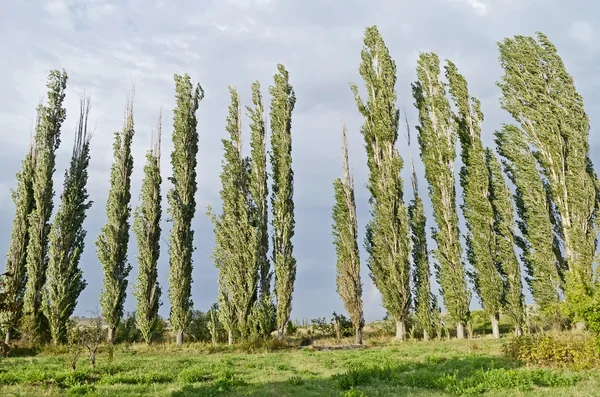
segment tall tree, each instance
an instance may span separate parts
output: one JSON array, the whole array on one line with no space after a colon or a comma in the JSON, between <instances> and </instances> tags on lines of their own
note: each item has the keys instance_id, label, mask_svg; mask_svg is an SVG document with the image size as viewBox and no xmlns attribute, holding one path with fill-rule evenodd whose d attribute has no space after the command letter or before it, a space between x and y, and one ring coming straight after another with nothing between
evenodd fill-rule
<instances>
[{"instance_id":1,"label":"tall tree","mask_svg":"<svg viewBox=\"0 0 600 397\"><path fill-rule=\"evenodd\" d=\"M272 301L271 286L272 272L268 255L269 248L268 227L268 196L267 173L266 132L264 116L264 111L259 81L252 83L252 97L254 108L247 107L248 114L251 120L251 139L250 143L251 151L249 181L249 191L253 202L254 214L254 223L256 230L256 256L257 266L259 270L259 289L260 293L255 312L253 316L260 336L267 337L274 331L275 324L273 320L274 306Z\"/></svg>"},{"instance_id":2,"label":"tall tree","mask_svg":"<svg viewBox=\"0 0 600 397\"><path fill-rule=\"evenodd\" d=\"M415 314L423 331L423 339L428 341L433 329L433 314L437 308L435 297L431 291L431 277L426 232L426 220L423 202L419 194L417 175L412 155L411 142L411 130L408 122L408 118L405 110L405 120L407 132L407 140L411 169L411 181L414 197L409 204L408 209L410 225L412 246L414 295L414 306Z\"/></svg>"},{"instance_id":3,"label":"tall tree","mask_svg":"<svg viewBox=\"0 0 600 397\"><path fill-rule=\"evenodd\" d=\"M376 26L365 29L364 46L361 53L362 60L359 71L365 83L368 98L365 103L359 95L357 85L351 85L359 111L366 120L361 129L365 142L369 172L368 188L371 194L372 220L367 224L366 247L369 255L368 264L373 281L382 295L383 305L396 321L396 339L403 340L406 332L405 322L410 304L410 261L409 224L407 208L403 201L403 183L400 173L403 167L403 161L395 147L399 125L399 110L396 106L396 66Z\"/></svg>"},{"instance_id":4,"label":"tall tree","mask_svg":"<svg viewBox=\"0 0 600 397\"><path fill-rule=\"evenodd\" d=\"M96 242L98 258L103 267L104 279L100 300L102 316L108 328L107 339L109 343L113 342L115 331L123 316L123 308L128 282L128 276L132 268L127 259L130 226L129 219L131 212L130 200L131 196L131 175L133 168L133 158L131 152L132 141L134 134L133 103L133 92L127 101L124 125L122 131L114 133L113 154L114 158L111 169L110 180L110 188L106 205L107 222L103 227Z\"/></svg>"},{"instance_id":5,"label":"tall tree","mask_svg":"<svg viewBox=\"0 0 600 397\"><path fill-rule=\"evenodd\" d=\"M504 179L500 163L492 150L488 148L486 152L486 160L490 181L490 197L494 213L495 253L494 253L496 265L500 268L505 278L503 310L512 321L517 336L522 335L522 327L524 320L524 299L522 288L520 265L514 250L515 240L515 225L513 203L510 190Z\"/></svg>"},{"instance_id":6,"label":"tall tree","mask_svg":"<svg viewBox=\"0 0 600 397\"><path fill-rule=\"evenodd\" d=\"M27 280L24 301L25 327L35 339L47 338L49 334L48 324L42 310L43 287L46 280L46 270L48 262L48 238L50 230L50 218L52 213L54 192L53 187L53 176L55 169L55 153L60 144L60 129L66 117L66 111L62 106L65 95L67 76L65 71L52 70L49 75L48 82L48 106L39 105L38 110L38 122L35 135L35 167L33 175L33 186L34 208L29 217L29 239L26 256Z\"/></svg>"},{"instance_id":7,"label":"tall tree","mask_svg":"<svg viewBox=\"0 0 600 397\"><path fill-rule=\"evenodd\" d=\"M517 223L522 236L515 237L517 245L522 251L521 257L526 268L527 280L534 299L543 311L553 314L557 313L562 285L560 263L554 250L554 243L552 225L550 218L550 204L532 152L521 131L516 126L506 125L501 130L495 133L498 152L503 158L504 169L510 181L516 186L515 203L519 219Z\"/></svg>"},{"instance_id":8,"label":"tall tree","mask_svg":"<svg viewBox=\"0 0 600 397\"><path fill-rule=\"evenodd\" d=\"M273 180L271 202L273 214L273 262L275 270L275 292L277 303L276 325L279 339L283 338L286 326L290 318L292 306L292 296L296 274L296 262L293 252L292 238L294 234L294 208L293 195L292 144L291 130L292 126L292 114L296 100L293 88L289 83L289 74L283 65L278 64L278 73L274 75L274 85L270 86L271 104L270 114L271 122L271 143L272 149L270 155Z\"/></svg>"},{"instance_id":9,"label":"tall tree","mask_svg":"<svg viewBox=\"0 0 600 397\"><path fill-rule=\"evenodd\" d=\"M158 316L158 311L160 304L161 289L158 282L158 272L157 265L160 254L160 239L161 231L160 222L162 213L161 200L161 186L162 180L160 172L162 125L162 113L158 122L157 131L153 138L151 149L147 152L140 200L140 204L134 212L134 223L133 227L138 246L138 254L137 258L139 269L137 281L134 287L134 295L137 300L136 310L135 314L137 327L140 331L146 343L151 343L153 333L157 324Z\"/></svg>"},{"instance_id":10,"label":"tall tree","mask_svg":"<svg viewBox=\"0 0 600 397\"><path fill-rule=\"evenodd\" d=\"M473 282L484 311L491 319L493 337L500 338L499 317L503 302L504 286L503 276L496 265L495 250L494 212L490 198L490 181L488 169L486 165L485 151L481 139L481 132L483 117L479 100L469 95L466 79L459 73L457 67L449 60L444 70L449 83L449 91L457 110L455 120L461 145L461 154L463 166L460 172L460 182L463 189L464 204L462 206L468 230L466 237L467 257L474 270L472 274Z\"/></svg>"},{"instance_id":11,"label":"tall tree","mask_svg":"<svg viewBox=\"0 0 600 397\"><path fill-rule=\"evenodd\" d=\"M421 157L425 166L425 176L429 183L429 193L437 226L432 233L437 245L434 255L437 260L437 275L446 307L451 317L457 323L457 338L464 338L464 327L470 316L469 307L471 296L466 280L459 234L454 175L454 165L456 154L455 145L457 133L445 89L439 78L440 72L440 64L438 56L433 53L421 53L418 62L417 71L418 81L413 84L413 95L415 99L415 105L419 111L418 139L421 150Z\"/></svg>"},{"instance_id":12,"label":"tall tree","mask_svg":"<svg viewBox=\"0 0 600 397\"><path fill-rule=\"evenodd\" d=\"M87 130L87 123L90 107L90 99L82 98L80 104L80 112L70 166L65 173L64 187L59 208L53 220L49 237L49 259L46 276L47 280L44 291L43 309L49 323L52 340L54 344L62 343L66 341L69 320L75 309L79 296L87 285L79 264L85 245L86 232L83 228L87 210L92 206L87 190L90 150L89 146L91 137Z\"/></svg>"},{"instance_id":13,"label":"tall tree","mask_svg":"<svg viewBox=\"0 0 600 397\"><path fill-rule=\"evenodd\" d=\"M352 321L355 331L357 344L362 344L362 333L364 325L362 294L362 284L360 276L360 262L358 242L358 226L354 190L354 180L350 170L348 154L347 129L345 122L342 128L342 165L343 179L337 178L334 182L335 204L333 208L333 226L334 244L336 248L337 260L336 266L337 270L337 290Z\"/></svg>"},{"instance_id":14,"label":"tall tree","mask_svg":"<svg viewBox=\"0 0 600 397\"><path fill-rule=\"evenodd\" d=\"M526 141L532 148L551 202L549 209L556 237L555 248L560 253L561 267L565 269L565 297L571 313L576 315L580 305L591 297L594 287L594 273L593 264L596 247L597 231L595 223L598 212L596 177L589 155L589 118L585 112L583 99L577 91L572 77L568 73L556 48L544 34L538 32L535 37L517 36L499 43L500 61L505 73L498 84L502 91L501 105L520 125Z\"/></svg>"},{"instance_id":15,"label":"tall tree","mask_svg":"<svg viewBox=\"0 0 600 397\"><path fill-rule=\"evenodd\" d=\"M168 194L169 212L173 222L170 237L170 246L169 250L170 260L169 289L169 297L171 304L170 321L176 333L177 344L183 344L183 333L190 321L190 313L192 306L191 296L193 239L194 235L191 225L195 212L196 207L195 194L197 190L196 172L198 145L198 138L196 112L200 102L204 96L204 92L198 83L194 89L189 75L174 75L176 87L176 107L174 111L173 151L171 155L173 174L169 179L173 185Z\"/></svg>"},{"instance_id":16,"label":"tall tree","mask_svg":"<svg viewBox=\"0 0 600 397\"><path fill-rule=\"evenodd\" d=\"M17 175L17 190L12 192L13 201L16 207L5 271L0 277L0 281L3 286L2 290L5 298L4 308L0 310L0 330L4 332L6 345L10 343L13 330L17 327L22 315L24 293L27 279L26 270L26 257L29 238L29 216L34 209L33 180L35 165L35 150L33 144L22 163L22 169Z\"/></svg>"},{"instance_id":17,"label":"tall tree","mask_svg":"<svg viewBox=\"0 0 600 397\"><path fill-rule=\"evenodd\" d=\"M242 156L242 138L241 109L239 94L235 88L230 87L231 100L226 128L229 134L229 139L222 139L224 150L223 170L221 174L222 188L220 192L222 203L222 212L220 216L215 215L209 206L209 214L214 224L216 245L213 256L215 264L221 274L220 281L225 284L222 289L228 293L229 302L235 313L238 332L244 340L250 333L249 320L256 301L259 278L259 265L256 259L256 240L257 234L254 226L253 211L251 207L248 179L248 161Z\"/></svg>"}]
</instances>

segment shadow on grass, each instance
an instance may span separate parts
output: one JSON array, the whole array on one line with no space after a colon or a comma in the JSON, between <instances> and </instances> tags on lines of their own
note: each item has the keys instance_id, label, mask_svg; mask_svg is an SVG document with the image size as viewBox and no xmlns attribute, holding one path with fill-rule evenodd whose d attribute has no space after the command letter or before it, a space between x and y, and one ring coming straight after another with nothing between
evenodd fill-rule
<instances>
[{"instance_id":1,"label":"shadow on grass","mask_svg":"<svg viewBox=\"0 0 600 397\"><path fill-rule=\"evenodd\" d=\"M9 357L31 357L36 356L41 353L41 349L40 348L25 346L18 346L16 345L11 348L9 355Z\"/></svg>"},{"instance_id":2,"label":"shadow on grass","mask_svg":"<svg viewBox=\"0 0 600 397\"><path fill-rule=\"evenodd\" d=\"M512 390L526 391L538 387L561 387L572 386L583 379L582 375L546 369L520 368L520 363L503 357L481 356L470 356L449 358L434 355L426 357L424 362L417 362L390 360L383 363L372 363L351 366L345 371L326 378L306 377L308 378L294 377L286 381L251 384L222 389L211 383L187 386L173 393L173 397L228 395L261 396L342 396L368 396L370 391L379 395L402 395L409 391L411 395L452 394L481 394L494 390ZM353 389L363 390L366 394L354 394Z\"/></svg>"}]
</instances>

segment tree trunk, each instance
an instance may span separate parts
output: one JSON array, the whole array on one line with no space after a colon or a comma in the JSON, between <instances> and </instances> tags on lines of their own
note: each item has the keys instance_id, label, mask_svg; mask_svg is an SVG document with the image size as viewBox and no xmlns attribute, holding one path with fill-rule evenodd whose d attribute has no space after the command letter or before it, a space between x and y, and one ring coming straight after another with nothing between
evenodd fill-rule
<instances>
[{"instance_id":1,"label":"tree trunk","mask_svg":"<svg viewBox=\"0 0 600 397\"><path fill-rule=\"evenodd\" d=\"M233 345L233 332L234 331L230 330L228 332L228 345Z\"/></svg>"},{"instance_id":2,"label":"tree trunk","mask_svg":"<svg viewBox=\"0 0 600 397\"><path fill-rule=\"evenodd\" d=\"M585 324L584 322L577 322L575 325L575 329L580 332L582 332L586 329Z\"/></svg>"},{"instance_id":3,"label":"tree trunk","mask_svg":"<svg viewBox=\"0 0 600 397\"><path fill-rule=\"evenodd\" d=\"M498 316L494 315L491 316L491 321L492 331L493 337L497 339L500 338L499 321Z\"/></svg>"},{"instance_id":4,"label":"tree trunk","mask_svg":"<svg viewBox=\"0 0 600 397\"><path fill-rule=\"evenodd\" d=\"M177 330L176 337L176 344L178 345L182 345L183 343L183 330Z\"/></svg>"},{"instance_id":5,"label":"tree trunk","mask_svg":"<svg viewBox=\"0 0 600 397\"><path fill-rule=\"evenodd\" d=\"M396 320L396 335L395 339L399 341L403 341L405 338L406 329L405 328L405 322L402 320Z\"/></svg>"},{"instance_id":6,"label":"tree trunk","mask_svg":"<svg viewBox=\"0 0 600 397\"><path fill-rule=\"evenodd\" d=\"M363 339L362 328L356 328L356 344L361 345L363 344Z\"/></svg>"},{"instance_id":7,"label":"tree trunk","mask_svg":"<svg viewBox=\"0 0 600 397\"><path fill-rule=\"evenodd\" d=\"M109 325L107 337L107 342L110 344L112 344L114 340L115 328L116 327L110 326Z\"/></svg>"},{"instance_id":8,"label":"tree trunk","mask_svg":"<svg viewBox=\"0 0 600 397\"><path fill-rule=\"evenodd\" d=\"M279 341L283 340L284 334L284 328L279 328L277 331L277 337Z\"/></svg>"},{"instance_id":9,"label":"tree trunk","mask_svg":"<svg viewBox=\"0 0 600 397\"><path fill-rule=\"evenodd\" d=\"M10 344L11 338L10 327L9 327L6 332L5 337L5 344L8 345Z\"/></svg>"},{"instance_id":10,"label":"tree trunk","mask_svg":"<svg viewBox=\"0 0 600 397\"><path fill-rule=\"evenodd\" d=\"M427 330L424 330L423 333L423 341L428 341L429 339L429 334Z\"/></svg>"},{"instance_id":11,"label":"tree trunk","mask_svg":"<svg viewBox=\"0 0 600 397\"><path fill-rule=\"evenodd\" d=\"M516 337L518 337L522 336L523 332L521 327L520 325L516 325L515 328L514 332Z\"/></svg>"},{"instance_id":12,"label":"tree trunk","mask_svg":"<svg viewBox=\"0 0 600 397\"><path fill-rule=\"evenodd\" d=\"M456 328L457 335L457 339L464 339L465 337L465 333L464 324L460 322L458 322Z\"/></svg>"}]
</instances>

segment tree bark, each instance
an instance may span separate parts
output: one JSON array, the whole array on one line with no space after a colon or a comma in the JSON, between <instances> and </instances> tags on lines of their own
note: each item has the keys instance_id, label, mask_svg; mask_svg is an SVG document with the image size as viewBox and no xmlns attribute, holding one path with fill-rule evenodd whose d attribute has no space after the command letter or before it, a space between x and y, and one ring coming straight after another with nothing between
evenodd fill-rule
<instances>
[{"instance_id":1,"label":"tree bark","mask_svg":"<svg viewBox=\"0 0 600 397\"><path fill-rule=\"evenodd\" d=\"M423 333L423 341L428 341L429 339L429 334L427 330L424 330Z\"/></svg>"},{"instance_id":2,"label":"tree bark","mask_svg":"<svg viewBox=\"0 0 600 397\"><path fill-rule=\"evenodd\" d=\"M182 345L183 343L183 330L177 330L176 337L176 344L178 345Z\"/></svg>"},{"instance_id":3,"label":"tree bark","mask_svg":"<svg viewBox=\"0 0 600 397\"><path fill-rule=\"evenodd\" d=\"M107 337L107 342L110 344L112 344L114 340L115 328L116 327L110 326L109 325Z\"/></svg>"},{"instance_id":4,"label":"tree bark","mask_svg":"<svg viewBox=\"0 0 600 397\"><path fill-rule=\"evenodd\" d=\"M396 335L395 339L399 341L403 341L405 338L406 329L404 320L396 320Z\"/></svg>"},{"instance_id":5,"label":"tree bark","mask_svg":"<svg viewBox=\"0 0 600 397\"><path fill-rule=\"evenodd\" d=\"M356 331L356 344L361 345L363 344L363 337L362 328L357 328Z\"/></svg>"},{"instance_id":6,"label":"tree bark","mask_svg":"<svg viewBox=\"0 0 600 397\"><path fill-rule=\"evenodd\" d=\"M500 338L499 321L498 317L496 315L492 315L491 317L491 321L492 331L493 337L497 339Z\"/></svg>"},{"instance_id":7,"label":"tree bark","mask_svg":"<svg viewBox=\"0 0 600 397\"><path fill-rule=\"evenodd\" d=\"M581 332L585 330L586 329L585 324L584 322L578 322L575 324L575 328L576 330Z\"/></svg>"},{"instance_id":8,"label":"tree bark","mask_svg":"<svg viewBox=\"0 0 600 397\"><path fill-rule=\"evenodd\" d=\"M284 328L279 328L277 331L277 337L279 341L283 340L284 334Z\"/></svg>"},{"instance_id":9,"label":"tree bark","mask_svg":"<svg viewBox=\"0 0 600 397\"><path fill-rule=\"evenodd\" d=\"M5 335L5 342L8 346L10 344L11 338L10 328L8 328Z\"/></svg>"},{"instance_id":10,"label":"tree bark","mask_svg":"<svg viewBox=\"0 0 600 397\"><path fill-rule=\"evenodd\" d=\"M523 335L523 333L522 329L520 325L516 325L515 328L514 332L516 337L519 337Z\"/></svg>"},{"instance_id":11,"label":"tree bark","mask_svg":"<svg viewBox=\"0 0 600 397\"><path fill-rule=\"evenodd\" d=\"M458 322L456 328L457 335L457 339L465 339L465 331L464 324L460 322Z\"/></svg>"},{"instance_id":12,"label":"tree bark","mask_svg":"<svg viewBox=\"0 0 600 397\"><path fill-rule=\"evenodd\" d=\"M228 332L228 345L233 345L233 333L230 329Z\"/></svg>"}]
</instances>

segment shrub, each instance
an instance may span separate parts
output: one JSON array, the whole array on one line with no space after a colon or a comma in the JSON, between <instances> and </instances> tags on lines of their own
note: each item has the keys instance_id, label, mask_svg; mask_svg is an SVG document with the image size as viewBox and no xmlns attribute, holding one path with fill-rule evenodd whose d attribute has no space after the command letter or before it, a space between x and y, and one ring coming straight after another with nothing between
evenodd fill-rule
<instances>
[{"instance_id":1,"label":"shrub","mask_svg":"<svg viewBox=\"0 0 600 397\"><path fill-rule=\"evenodd\" d=\"M291 336L290 337L295 335L298 329L298 327L294 325L292 321L288 321L286 328L286 332L287 336Z\"/></svg>"},{"instance_id":2,"label":"shrub","mask_svg":"<svg viewBox=\"0 0 600 397\"><path fill-rule=\"evenodd\" d=\"M119 324L116 330L115 343L119 343L132 344L141 340L141 334L136 326L135 315L135 311L130 313L128 311L124 316L124 317Z\"/></svg>"},{"instance_id":3,"label":"shrub","mask_svg":"<svg viewBox=\"0 0 600 397\"><path fill-rule=\"evenodd\" d=\"M589 368L600 365L600 353L598 350L596 342L590 335L584 335L565 334L553 336L543 335L512 337L502 347L503 353L507 356L518 360L528 365L537 365L557 367L567 367L572 366L579 369Z\"/></svg>"},{"instance_id":4,"label":"shrub","mask_svg":"<svg viewBox=\"0 0 600 397\"><path fill-rule=\"evenodd\" d=\"M338 339L342 337L349 337L353 336L355 331L351 320L345 316L340 314L341 315L335 314L337 313L333 311L331 323Z\"/></svg>"}]
</instances>

